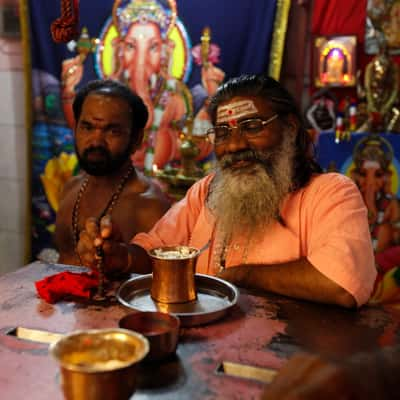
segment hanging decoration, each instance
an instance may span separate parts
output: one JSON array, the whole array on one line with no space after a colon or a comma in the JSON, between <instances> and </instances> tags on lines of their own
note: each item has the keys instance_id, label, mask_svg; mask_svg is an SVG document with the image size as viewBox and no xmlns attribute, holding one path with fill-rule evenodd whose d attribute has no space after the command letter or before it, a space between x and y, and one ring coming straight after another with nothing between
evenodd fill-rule
<instances>
[{"instance_id":1,"label":"hanging decoration","mask_svg":"<svg viewBox=\"0 0 400 400\"><path fill-rule=\"evenodd\" d=\"M54 42L59 43L66 43L79 37L79 0L61 0L61 16L54 21L51 25L51 31L52 37Z\"/></svg>"}]
</instances>

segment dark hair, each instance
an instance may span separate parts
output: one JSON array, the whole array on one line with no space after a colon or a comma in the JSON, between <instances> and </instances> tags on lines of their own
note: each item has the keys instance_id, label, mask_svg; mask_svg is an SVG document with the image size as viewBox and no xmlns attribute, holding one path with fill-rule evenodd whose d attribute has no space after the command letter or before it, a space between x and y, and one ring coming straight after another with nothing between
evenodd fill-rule
<instances>
[{"instance_id":1,"label":"dark hair","mask_svg":"<svg viewBox=\"0 0 400 400\"><path fill-rule=\"evenodd\" d=\"M293 190L296 190L306 185L310 179L313 173L321 173L322 169L315 160L315 149L311 138L306 129L302 115L294 99L291 95L281 84L271 77L264 75L242 75L242 76L230 79L220 87L210 101L209 108L209 112L213 125L216 121L216 115L218 106L223 102L227 101L236 96L258 96L266 100L283 121L289 115L293 115L298 120L299 124L296 140L296 148L293 167Z\"/></svg>"},{"instance_id":2,"label":"dark hair","mask_svg":"<svg viewBox=\"0 0 400 400\"><path fill-rule=\"evenodd\" d=\"M88 95L95 93L100 95L116 97L125 100L128 104L132 112L131 114L132 126L131 132L132 140L140 131L144 129L148 119L148 110L140 96L139 96L127 86L120 82L108 79L106 80L94 80L89 82L77 92L73 104L73 111L76 124L80 117L84 101Z\"/></svg>"}]
</instances>

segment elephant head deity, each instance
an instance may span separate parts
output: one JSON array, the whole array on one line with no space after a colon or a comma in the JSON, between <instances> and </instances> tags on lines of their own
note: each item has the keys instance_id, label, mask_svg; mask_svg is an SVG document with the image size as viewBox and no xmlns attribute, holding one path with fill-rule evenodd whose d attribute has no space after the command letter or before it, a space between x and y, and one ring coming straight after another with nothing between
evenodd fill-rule
<instances>
[{"instance_id":1,"label":"elephant head deity","mask_svg":"<svg viewBox=\"0 0 400 400\"><path fill-rule=\"evenodd\" d=\"M142 98L149 111L149 118L146 125L143 145L132 157L134 164L143 168L147 154L154 153L151 163L161 167L173 160L179 159L180 132L176 128L188 118L193 118L195 124L205 134L205 126L210 123L204 102L194 116L192 94L183 81L190 58L190 49L184 46L186 53L182 76L178 77L171 73L175 43L170 37L179 31L178 36L184 37L183 29L177 18L177 9L175 0L115 0L112 10L112 19L103 32L115 29L112 40L106 45L104 35L96 54L100 60L106 48L111 49L111 67L107 72L100 67L101 77L114 79L124 82ZM62 70L63 90L62 94L64 114L68 123L72 127L74 123L71 107L76 85L80 82L83 72L83 58L79 56L64 61ZM201 74L204 99L214 94L218 86L224 79L224 72L209 62L202 66ZM211 153L212 147L209 143L202 141L198 159L202 159Z\"/></svg>"},{"instance_id":2,"label":"elephant head deity","mask_svg":"<svg viewBox=\"0 0 400 400\"><path fill-rule=\"evenodd\" d=\"M118 0L114 4L112 13L113 23L119 34L113 43L114 51L114 69L112 77L125 82L142 98L149 110L149 120L146 127L151 127L154 122L154 111L167 82L171 78L168 71L174 44L167 36L175 25L176 17L176 4L174 0L169 0L169 7L159 1L151 0L128 1Z\"/></svg>"}]
</instances>

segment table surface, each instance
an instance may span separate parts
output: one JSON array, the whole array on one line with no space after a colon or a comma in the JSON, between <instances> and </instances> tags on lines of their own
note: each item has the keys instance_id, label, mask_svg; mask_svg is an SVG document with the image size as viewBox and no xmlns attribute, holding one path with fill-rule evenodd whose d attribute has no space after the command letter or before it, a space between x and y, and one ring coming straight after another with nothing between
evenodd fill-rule
<instances>
[{"instance_id":1,"label":"table surface","mask_svg":"<svg viewBox=\"0 0 400 400\"><path fill-rule=\"evenodd\" d=\"M131 399L259 399L264 385L257 381L221 375L215 372L223 360L262 367L279 368L292 353L302 350L316 352L339 359L360 351L366 351L400 342L400 309L395 306L375 307L364 307L356 311L295 300L263 292L241 291L238 303L223 319L207 325L181 329L177 355L157 364L148 364L140 367L138 388ZM121 304L114 298L105 303L90 301L66 301L51 305L37 297L34 282L44 277L71 268L63 265L35 262L16 271L0 277L0 398L16 400L28 398L32 400L51 399L55 400L63 398L59 383L58 366L49 354L47 345L18 339L5 333L9 328L19 326L63 333L81 329L117 327L119 319L132 311Z\"/></svg>"}]
</instances>

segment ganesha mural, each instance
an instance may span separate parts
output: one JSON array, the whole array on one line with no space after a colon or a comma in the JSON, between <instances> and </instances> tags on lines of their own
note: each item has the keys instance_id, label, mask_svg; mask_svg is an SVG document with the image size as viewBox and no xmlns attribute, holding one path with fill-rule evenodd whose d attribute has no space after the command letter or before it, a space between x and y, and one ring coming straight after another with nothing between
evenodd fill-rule
<instances>
[{"instance_id":1,"label":"ganesha mural","mask_svg":"<svg viewBox=\"0 0 400 400\"><path fill-rule=\"evenodd\" d=\"M382 137L373 135L363 138L356 144L353 154L354 167L350 171L351 176L357 184L361 192L368 209L368 216L371 233L375 251L380 252L398 243L399 237L399 231L397 227L397 223L400 217L400 213L398 201L394 193L392 185L396 184L395 179L396 172L393 168L392 162L393 158L393 151L392 147L388 141Z\"/></svg>"},{"instance_id":2,"label":"ganesha mural","mask_svg":"<svg viewBox=\"0 0 400 400\"><path fill-rule=\"evenodd\" d=\"M203 2L179 0L41 0L27 0L28 10L24 26L29 28L29 62L25 63L27 80L31 79L32 115L32 236L31 247L33 259L45 248L52 248L54 221L60 194L66 179L79 172L74 153L72 105L76 92L90 80L107 78L121 81L128 85L142 97L150 112L143 145L132 157L132 163L150 172L158 168L160 173L178 170L184 166L186 160L181 160L181 149L189 142L195 143L196 151L191 154L190 162L197 161L202 173L213 164L213 151L204 134L210 125L206 109L207 98L213 94L226 75L230 77L246 73L260 73L271 68L272 75L279 74L280 60L283 53L284 32L274 30L276 17L282 26L286 20L285 5L290 2L253 0L251 6L246 2L232 2L227 8L225 2L214 1L211 7L204 7ZM78 36L75 42L54 41L54 26L64 27L70 16L67 12L72 11ZM252 21L259 28L249 30L247 21ZM192 132L193 137L184 137L182 133ZM222 52L213 41L223 46ZM68 10L67 4L73 5L73 10ZM275 56L270 66L271 54Z\"/></svg>"},{"instance_id":3,"label":"ganesha mural","mask_svg":"<svg viewBox=\"0 0 400 400\"><path fill-rule=\"evenodd\" d=\"M133 155L133 161L136 166L146 167L145 163L155 164L159 168L164 167L169 162L179 159L179 138L180 130L188 117L194 118L194 134L204 134L209 126L209 122L204 100L214 93L224 78L224 72L212 63L218 59L213 57L215 46L203 42L202 57L195 57L195 61L201 64L201 87L196 89L196 95L201 97L200 104L185 84L193 58L190 41L184 26L179 20L175 0L115 0L111 16L105 23L98 39L98 44L95 50L96 71L99 78L117 79L125 83L141 96L149 110L149 118L145 131L144 142L140 150ZM71 102L76 89L83 76L85 56L79 55L64 61L62 66L63 88L62 96L64 113L69 125L73 125ZM213 149L205 140L201 145L199 159L205 158ZM204 57L204 46L208 47ZM194 55L199 49L193 48Z\"/></svg>"}]
</instances>

